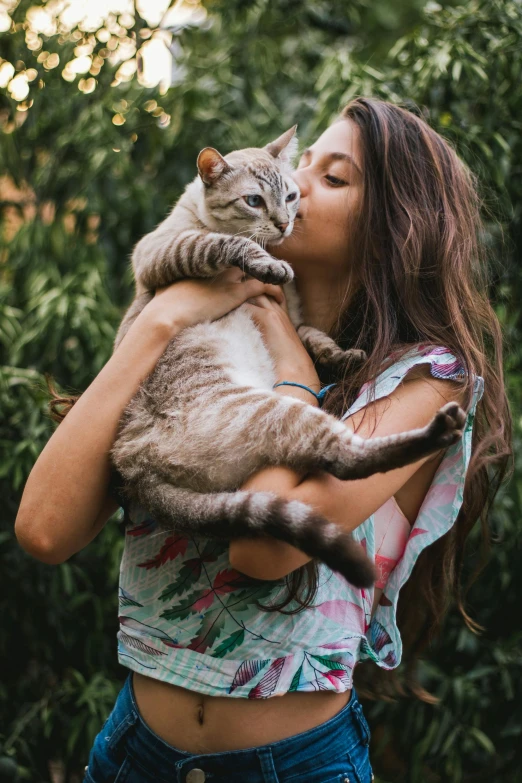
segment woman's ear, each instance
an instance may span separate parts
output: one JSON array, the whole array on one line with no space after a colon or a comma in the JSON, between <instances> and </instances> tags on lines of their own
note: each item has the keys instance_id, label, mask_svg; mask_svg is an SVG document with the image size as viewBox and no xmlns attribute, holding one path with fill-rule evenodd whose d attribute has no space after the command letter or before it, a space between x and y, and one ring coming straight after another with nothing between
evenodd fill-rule
<instances>
[{"instance_id":1,"label":"woman's ear","mask_svg":"<svg viewBox=\"0 0 522 783\"><path fill-rule=\"evenodd\" d=\"M264 147L273 157L278 159L285 163L290 164L293 158L297 152L298 144L297 136L295 134L297 128L297 124L292 127L275 140L269 143Z\"/></svg>"},{"instance_id":2,"label":"woman's ear","mask_svg":"<svg viewBox=\"0 0 522 783\"><path fill-rule=\"evenodd\" d=\"M206 147L198 154L197 165L199 174L202 180L205 185L212 185L224 174L231 170L232 168L218 151L211 147Z\"/></svg>"}]
</instances>

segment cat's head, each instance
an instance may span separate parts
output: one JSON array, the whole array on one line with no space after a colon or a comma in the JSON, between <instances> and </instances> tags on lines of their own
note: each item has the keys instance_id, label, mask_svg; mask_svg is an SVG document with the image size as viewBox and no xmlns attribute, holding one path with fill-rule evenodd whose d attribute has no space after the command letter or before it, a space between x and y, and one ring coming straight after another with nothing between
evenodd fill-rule
<instances>
[{"instance_id":1,"label":"cat's head","mask_svg":"<svg viewBox=\"0 0 522 783\"><path fill-rule=\"evenodd\" d=\"M197 164L204 197L204 221L208 228L223 233L229 233L253 239L263 245L280 243L292 230L300 199L299 188L292 178L291 161L297 150L296 125L262 148L248 148L232 152L223 157L215 148L207 147L199 153Z\"/></svg>"}]
</instances>

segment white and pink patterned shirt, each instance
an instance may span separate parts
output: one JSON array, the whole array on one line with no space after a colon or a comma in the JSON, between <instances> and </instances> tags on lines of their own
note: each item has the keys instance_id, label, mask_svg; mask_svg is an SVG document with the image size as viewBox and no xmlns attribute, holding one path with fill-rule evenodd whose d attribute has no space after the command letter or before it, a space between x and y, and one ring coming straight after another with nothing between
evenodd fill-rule
<instances>
[{"instance_id":1,"label":"white and pink patterned shirt","mask_svg":"<svg viewBox=\"0 0 522 783\"><path fill-rule=\"evenodd\" d=\"M192 539L158 530L155 523L144 510L136 507L126 509L132 524L126 531L124 552L120 569L120 629L118 633L118 662L134 671L205 694L241 698L269 698L291 691L344 691L352 687L352 671L358 661L369 658L385 670L397 667L402 657L402 643L395 616L400 589L406 582L420 553L452 528L462 503L464 484L471 453L472 427L476 405L483 393L483 378L475 377L473 396L462 439L447 449L415 521L411 528L392 498L352 533L379 567L378 585L383 591L372 617L374 589L359 590L323 564L318 564L318 591L313 605L295 615L260 612L255 601L265 605L279 601L288 591L283 582L252 580L230 567L227 541ZM372 400L390 395L413 367L427 363L434 378L462 379L466 373L456 358L445 348L426 345L411 349L377 377L372 397L367 383L343 418L350 416Z\"/></svg>"}]
</instances>

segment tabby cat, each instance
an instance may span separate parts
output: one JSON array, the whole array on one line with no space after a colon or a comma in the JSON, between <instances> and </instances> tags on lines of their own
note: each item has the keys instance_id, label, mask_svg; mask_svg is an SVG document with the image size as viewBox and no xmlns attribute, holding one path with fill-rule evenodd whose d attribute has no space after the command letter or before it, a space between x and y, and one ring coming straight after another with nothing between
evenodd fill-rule
<instances>
[{"instance_id":1,"label":"tabby cat","mask_svg":"<svg viewBox=\"0 0 522 783\"><path fill-rule=\"evenodd\" d=\"M370 586L374 580L374 566L350 535L302 502L285 500L274 493L237 490L250 475L267 465L286 465L298 471L327 471L340 479L357 479L403 466L456 441L461 435L465 415L455 402L443 407L427 427L393 436L363 440L340 421L316 407L272 390L276 378L273 361L247 308L240 307L218 320L188 327L171 340L152 373L145 379L122 415L111 453L112 462L124 480L123 494L149 512L161 528L182 534L226 539L271 536L287 542L323 562L358 587ZM292 177L291 161L296 149L295 126L263 148L246 148L223 156L213 148L202 149L197 160L198 173L165 220L137 243L131 258L137 293L121 324L115 340L115 349L156 289L182 278L206 278L231 265L240 266L247 274L269 283L283 284L291 319L314 361L337 370L361 358L361 352L342 351L331 338L316 329L303 325L290 265L271 256L262 246L279 244L292 231L299 203L299 191Z\"/></svg>"}]
</instances>

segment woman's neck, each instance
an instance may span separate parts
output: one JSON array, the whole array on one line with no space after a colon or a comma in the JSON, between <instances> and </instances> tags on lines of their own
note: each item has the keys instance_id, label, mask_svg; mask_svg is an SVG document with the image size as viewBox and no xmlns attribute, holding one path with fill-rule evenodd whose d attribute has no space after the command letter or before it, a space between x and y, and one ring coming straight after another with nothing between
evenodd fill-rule
<instances>
[{"instance_id":1,"label":"woman's neck","mask_svg":"<svg viewBox=\"0 0 522 783\"><path fill-rule=\"evenodd\" d=\"M319 269L320 274L314 275L308 273L296 276L296 286L300 299L304 321L308 325L329 333L337 322L341 309L344 310L350 301L350 282L349 275L340 276L337 270L334 276L328 276L323 269Z\"/></svg>"}]
</instances>

